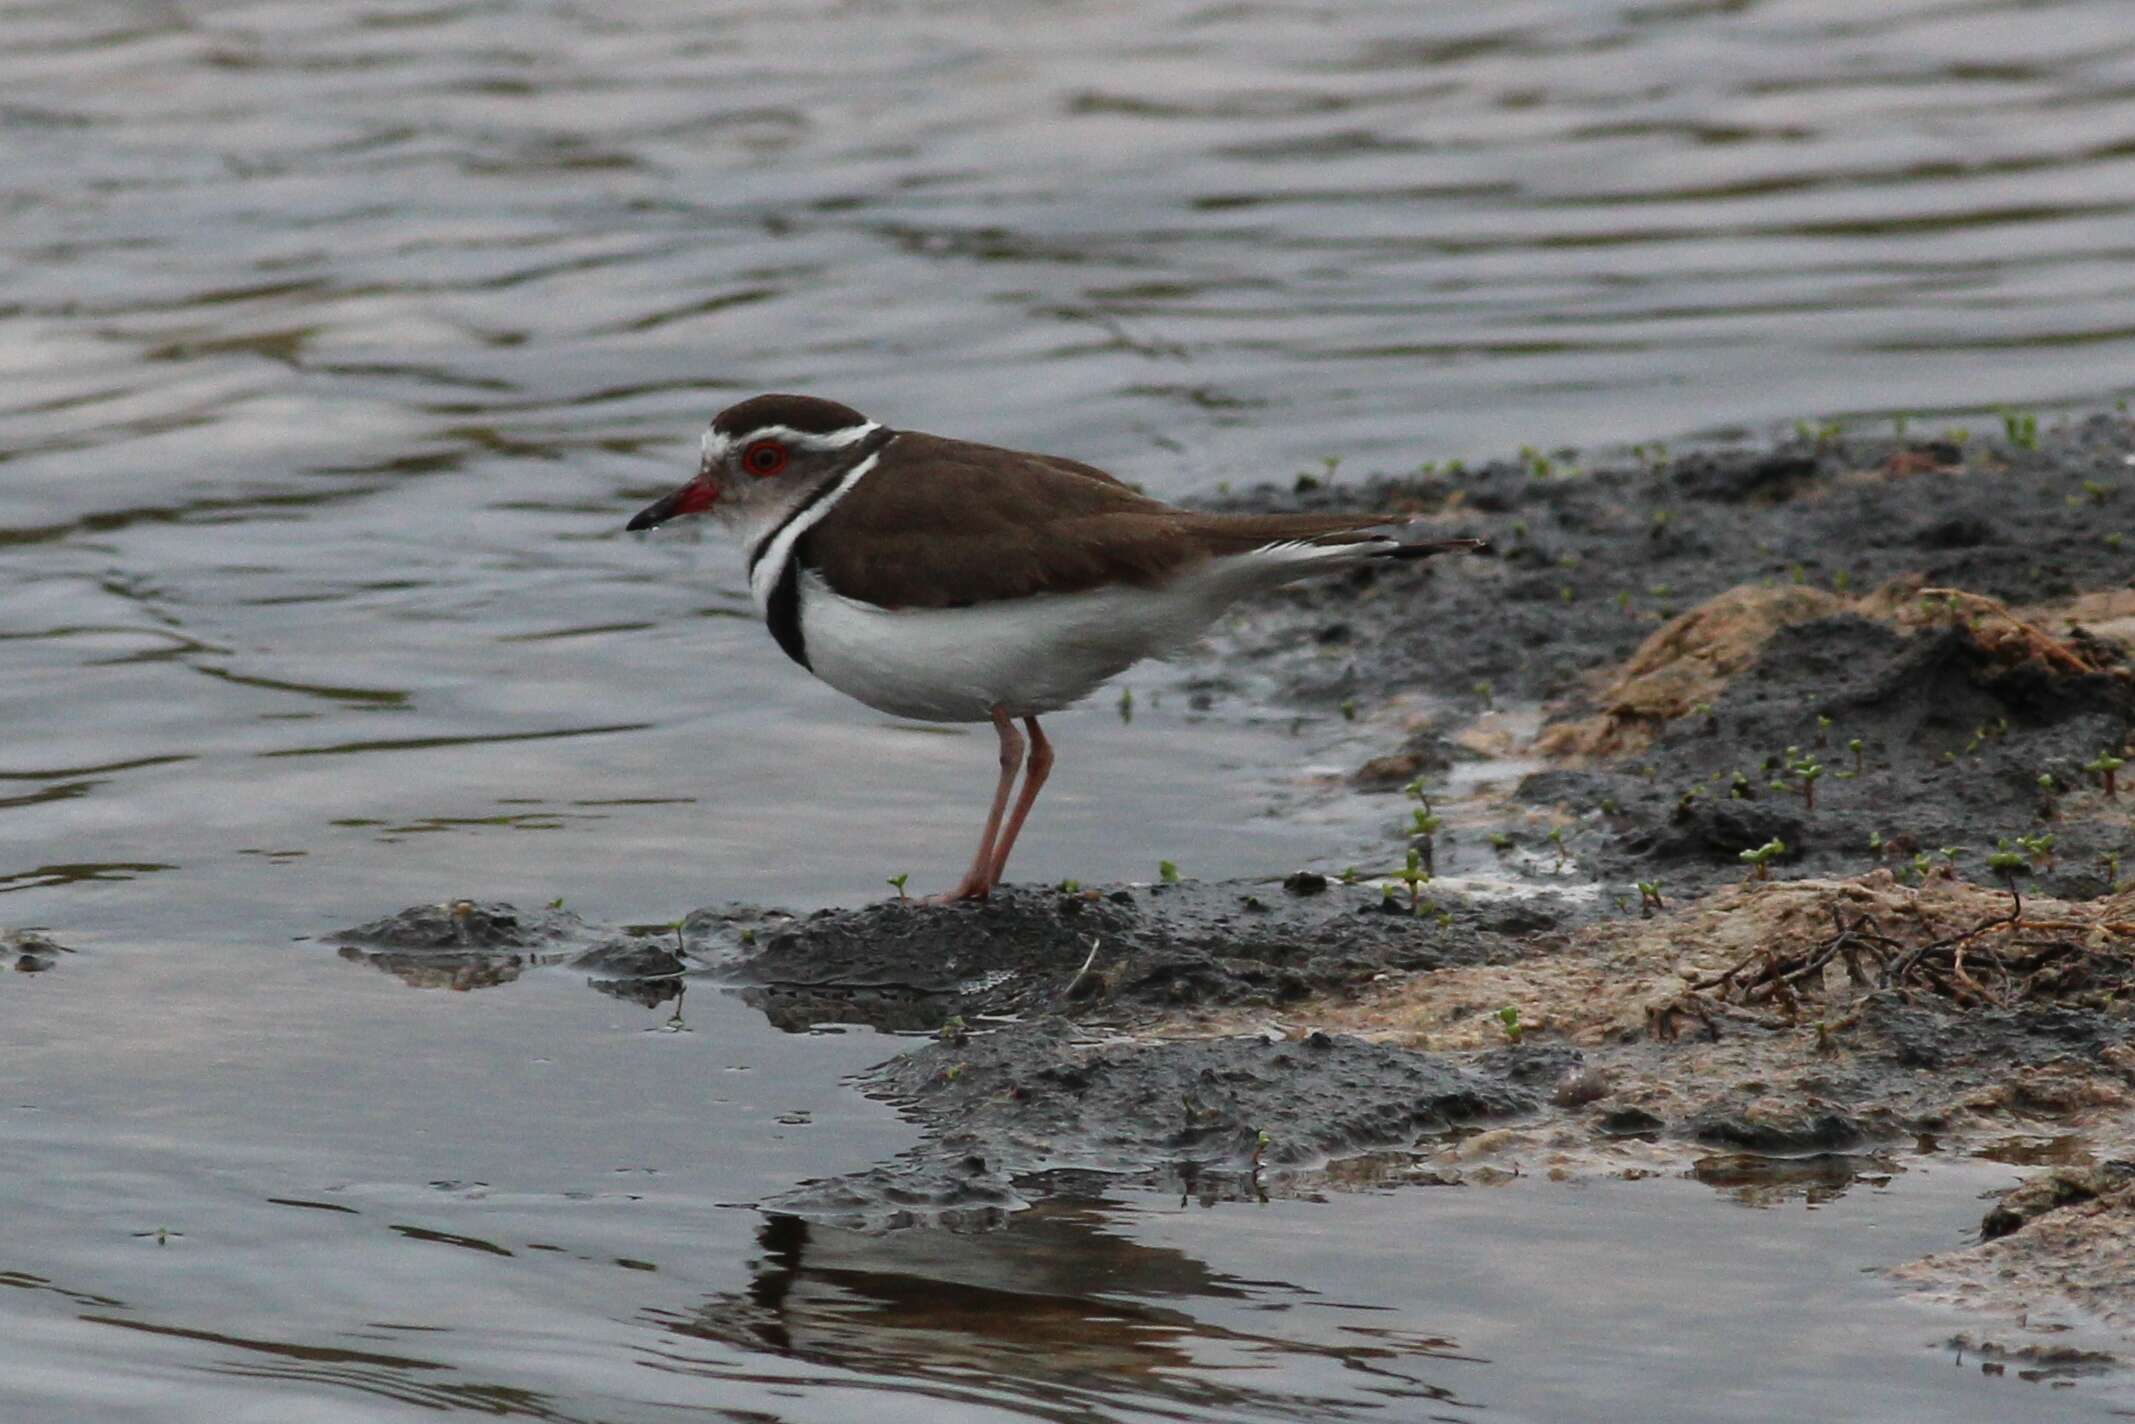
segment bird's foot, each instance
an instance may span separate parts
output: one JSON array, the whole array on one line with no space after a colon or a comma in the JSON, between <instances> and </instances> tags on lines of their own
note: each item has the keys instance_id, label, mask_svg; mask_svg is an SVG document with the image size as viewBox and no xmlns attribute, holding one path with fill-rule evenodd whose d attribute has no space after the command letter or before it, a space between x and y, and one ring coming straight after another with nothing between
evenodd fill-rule
<instances>
[{"instance_id":1,"label":"bird's foot","mask_svg":"<svg viewBox=\"0 0 2135 1424\"><path fill-rule=\"evenodd\" d=\"M969 900L985 900L993 887L989 880L968 876L953 889L945 893L927 897L923 903L934 906L947 905Z\"/></svg>"}]
</instances>

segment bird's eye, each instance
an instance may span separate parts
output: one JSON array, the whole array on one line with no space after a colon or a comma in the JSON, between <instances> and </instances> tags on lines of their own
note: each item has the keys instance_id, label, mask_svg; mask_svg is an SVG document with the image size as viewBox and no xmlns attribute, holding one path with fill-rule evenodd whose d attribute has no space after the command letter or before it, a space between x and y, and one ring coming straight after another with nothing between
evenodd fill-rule
<instances>
[{"instance_id":1,"label":"bird's eye","mask_svg":"<svg viewBox=\"0 0 2135 1424\"><path fill-rule=\"evenodd\" d=\"M743 466L752 474L759 477L768 477L778 473L787 465L788 455L787 448L776 440L763 440L752 443L743 453Z\"/></svg>"}]
</instances>

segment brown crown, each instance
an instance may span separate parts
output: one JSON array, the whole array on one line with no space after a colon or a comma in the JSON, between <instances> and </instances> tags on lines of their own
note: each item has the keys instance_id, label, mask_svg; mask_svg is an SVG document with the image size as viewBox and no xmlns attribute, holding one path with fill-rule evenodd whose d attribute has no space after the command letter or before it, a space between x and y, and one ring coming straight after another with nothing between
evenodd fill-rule
<instances>
[{"instance_id":1,"label":"brown crown","mask_svg":"<svg viewBox=\"0 0 2135 1424\"><path fill-rule=\"evenodd\" d=\"M723 409L713 420L712 429L719 434L733 436L772 426L783 426L802 433L825 434L866 424L866 417L849 407L832 401L804 395L772 393L757 396Z\"/></svg>"}]
</instances>

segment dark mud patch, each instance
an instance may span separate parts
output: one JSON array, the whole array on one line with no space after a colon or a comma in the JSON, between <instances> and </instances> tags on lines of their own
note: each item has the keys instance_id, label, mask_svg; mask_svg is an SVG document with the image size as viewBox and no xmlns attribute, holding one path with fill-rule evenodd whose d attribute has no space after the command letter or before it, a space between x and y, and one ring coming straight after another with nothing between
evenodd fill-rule
<instances>
[{"instance_id":1,"label":"dark mud patch","mask_svg":"<svg viewBox=\"0 0 2135 1424\"><path fill-rule=\"evenodd\" d=\"M416 906L324 937L346 960L365 963L419 988L479 989L512 982L531 968L560 965L584 971L595 989L650 1007L676 995L687 966L680 937L673 932L601 931L559 905L529 911L505 902L461 899Z\"/></svg>"},{"instance_id":2,"label":"dark mud patch","mask_svg":"<svg viewBox=\"0 0 2135 1424\"><path fill-rule=\"evenodd\" d=\"M1487 538L1490 551L1338 583L1296 584L1237 635L1238 654L1272 672L1295 697L1331 709L1338 700L1418 692L1480 706L1491 697L1532 703L1583 693L1588 673L1624 660L1657 625L1732 587L1763 583L1860 593L1908 575L2021 605L2129 583L2135 529L2135 429L2124 416L2101 415L2042 433L2036 450L1976 439L1957 446L1850 437L1582 464L1576 452L1457 470L1447 467L1304 489L1263 487L1221 502L1223 509L1412 510L1447 532Z\"/></svg>"},{"instance_id":3,"label":"dark mud patch","mask_svg":"<svg viewBox=\"0 0 2135 1424\"><path fill-rule=\"evenodd\" d=\"M2024 877L2044 893L2079 898L2107 893L2123 874L2131 823L2084 768L2104 750L2124 747L2135 733L2135 678L2049 669L2032 660L2011 665L1983 650L1969 631L1945 627L1908 632L1846 613L1781 627L1703 711L1663 724L1648 747L1598 768L1554 770L1528 777L1521 798L1556 805L1585 820L1574 850L1591 873L1609 882L1647 880L1690 891L1744 875L1741 853L1777 840L1785 846L1775 865L1789 874L1852 874L1883 862L1921 875L1955 868L1984 879L1991 855L2033 839L2046 848L2025 854Z\"/></svg>"},{"instance_id":4,"label":"dark mud patch","mask_svg":"<svg viewBox=\"0 0 2135 1424\"><path fill-rule=\"evenodd\" d=\"M956 1031L879 1067L861 1080L866 1090L892 1100L924 1127L923 1143L898 1161L854 1178L807 1186L770 1204L775 1209L870 1230L932 1221L964 1226L990 1224L994 1215L1045 1191L1050 1174L1095 1174L1156 1182L1203 1198L1259 1195L1290 1189L1330 1161L1377 1149L1415 1150L1465 1124L1530 1111L1537 1099L1501 1074L1456 1066L1432 1055L1315 1032L1297 1041L1257 1036L1156 1040L1095 1036L1059 1019L980 1032Z\"/></svg>"},{"instance_id":5,"label":"dark mud patch","mask_svg":"<svg viewBox=\"0 0 2135 1424\"><path fill-rule=\"evenodd\" d=\"M1066 893L1010 886L987 903L943 906L893 901L799 917L732 908L698 911L684 922L683 937L777 1025L797 1031L824 1022L857 1022L894 1031L934 1031L953 1018L1060 1015L1086 1022L1145 1025L1214 1010L1281 1011L1285 1006L1342 995L1385 975L1519 957L1526 937L1576 918L1579 911L1555 896L1517 902L1443 900L1438 914L1419 916L1377 894L1328 885L1319 877L1293 877L1287 883L1190 883Z\"/></svg>"}]
</instances>

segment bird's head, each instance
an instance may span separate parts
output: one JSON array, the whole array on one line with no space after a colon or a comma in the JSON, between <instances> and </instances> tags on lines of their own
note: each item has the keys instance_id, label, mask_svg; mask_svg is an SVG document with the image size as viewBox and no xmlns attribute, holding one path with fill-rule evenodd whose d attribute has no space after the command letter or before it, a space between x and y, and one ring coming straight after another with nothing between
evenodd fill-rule
<instances>
[{"instance_id":1,"label":"bird's head","mask_svg":"<svg viewBox=\"0 0 2135 1424\"><path fill-rule=\"evenodd\" d=\"M845 475L887 441L890 431L846 406L816 397L769 393L732 405L716 415L704 437L699 474L675 491L636 514L627 529L648 530L675 518L707 512L743 530L773 524L797 503Z\"/></svg>"}]
</instances>

